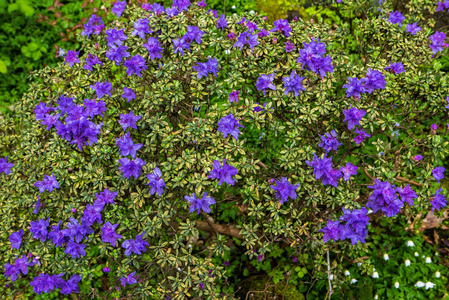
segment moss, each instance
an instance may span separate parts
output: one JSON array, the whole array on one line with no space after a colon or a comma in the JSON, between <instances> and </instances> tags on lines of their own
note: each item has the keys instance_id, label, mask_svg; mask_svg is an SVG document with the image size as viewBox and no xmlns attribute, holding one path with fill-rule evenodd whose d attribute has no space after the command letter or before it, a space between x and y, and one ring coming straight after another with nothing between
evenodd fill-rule
<instances>
[{"instance_id":1,"label":"moss","mask_svg":"<svg viewBox=\"0 0 449 300\"><path fill-rule=\"evenodd\" d=\"M275 286L273 282L268 282L269 277L264 275L257 275L249 278L240 285L241 287L240 291L237 295L244 299L249 292L253 292L256 300L257 299L264 294L259 292L264 291L264 290L272 296L283 296L283 299L288 300L304 300L305 298L303 294L299 292L295 285L289 283L286 287L285 282L281 282Z\"/></svg>"}]
</instances>

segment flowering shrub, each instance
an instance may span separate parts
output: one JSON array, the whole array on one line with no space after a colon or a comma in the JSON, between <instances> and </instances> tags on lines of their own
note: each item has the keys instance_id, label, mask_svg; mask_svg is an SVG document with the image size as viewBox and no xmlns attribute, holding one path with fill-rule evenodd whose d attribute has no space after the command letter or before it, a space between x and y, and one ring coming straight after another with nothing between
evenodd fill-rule
<instances>
[{"instance_id":1,"label":"flowering shrub","mask_svg":"<svg viewBox=\"0 0 449 300\"><path fill-rule=\"evenodd\" d=\"M441 36L431 39L426 29L413 35L378 11L380 18L359 21L361 61L352 60L341 43L349 32L346 26L333 31L325 24L278 20L271 25L256 15L226 17L208 9L204 1L175 0L170 8L155 3L129 8L120 1L114 4L115 21L102 27L95 15L84 26L81 48L68 51L63 64L35 72L39 80L16 106L17 117L23 126L17 148L0 162L0 200L3 212L1 234L4 239L2 260L10 296L27 287L39 294L55 291L107 297L146 297L155 299L232 298L235 294L227 289L225 258L241 252L255 269L264 270L279 282L284 273L263 261L267 257L279 258L283 253L302 259L307 268L295 270L297 277L321 278L339 270L329 260L341 262L346 257L355 258L367 248L371 223L402 214L411 218L424 209L439 214L446 207L445 192L438 184L444 176L443 160L449 151L446 125L441 123L447 113L446 98L449 93L449 83L437 67L431 70L420 67L432 63L436 45L445 51ZM293 44L295 50L286 50L285 43ZM400 22L404 24L411 21L405 16Z\"/></svg>"}]
</instances>

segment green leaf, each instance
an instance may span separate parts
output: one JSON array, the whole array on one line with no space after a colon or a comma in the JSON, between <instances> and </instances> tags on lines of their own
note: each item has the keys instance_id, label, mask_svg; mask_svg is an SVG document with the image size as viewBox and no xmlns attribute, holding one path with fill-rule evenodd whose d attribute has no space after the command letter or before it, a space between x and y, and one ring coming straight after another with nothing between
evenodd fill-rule
<instances>
[{"instance_id":1,"label":"green leaf","mask_svg":"<svg viewBox=\"0 0 449 300\"><path fill-rule=\"evenodd\" d=\"M5 73L3 74L7 73L7 67L4 61L2 60L0 60L0 73Z\"/></svg>"}]
</instances>

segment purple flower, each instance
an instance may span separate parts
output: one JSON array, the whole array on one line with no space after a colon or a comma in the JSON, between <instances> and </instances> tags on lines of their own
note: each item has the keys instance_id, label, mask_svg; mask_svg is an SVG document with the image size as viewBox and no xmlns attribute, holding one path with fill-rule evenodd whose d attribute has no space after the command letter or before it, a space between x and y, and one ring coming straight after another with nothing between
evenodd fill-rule
<instances>
[{"instance_id":1,"label":"purple flower","mask_svg":"<svg viewBox=\"0 0 449 300\"><path fill-rule=\"evenodd\" d=\"M410 33L412 35L414 35L418 33L422 28L416 25L418 24L416 22L412 24L406 24L406 31Z\"/></svg>"},{"instance_id":2,"label":"purple flower","mask_svg":"<svg viewBox=\"0 0 449 300\"><path fill-rule=\"evenodd\" d=\"M75 293L79 293L79 291L78 282L81 281L82 277L79 275L75 274L71 276L71 277L68 281L64 282L63 286L61 289L61 294L68 294Z\"/></svg>"},{"instance_id":3,"label":"purple flower","mask_svg":"<svg viewBox=\"0 0 449 300\"><path fill-rule=\"evenodd\" d=\"M109 60L114 61L117 66L119 66L120 65L123 58L126 58L130 56L130 53L129 53L125 51L129 48L126 46L118 46L114 45L110 47L110 49L106 52L106 56Z\"/></svg>"},{"instance_id":4,"label":"purple flower","mask_svg":"<svg viewBox=\"0 0 449 300\"><path fill-rule=\"evenodd\" d=\"M412 206L414 205L414 203L413 199L418 197L416 193L412 190L410 186L407 184L406 188L396 187L396 190L399 194L403 202L405 202Z\"/></svg>"},{"instance_id":5,"label":"purple flower","mask_svg":"<svg viewBox=\"0 0 449 300\"><path fill-rule=\"evenodd\" d=\"M388 67L385 67L385 70L389 70L388 69L394 73L396 75L400 73L405 72L404 69L404 65L400 62L396 63L390 63L392 64Z\"/></svg>"},{"instance_id":6,"label":"purple flower","mask_svg":"<svg viewBox=\"0 0 449 300\"><path fill-rule=\"evenodd\" d=\"M223 262L224 266L228 267L229 265L230 267L230 262L229 261L225 261Z\"/></svg>"},{"instance_id":7,"label":"purple flower","mask_svg":"<svg viewBox=\"0 0 449 300\"><path fill-rule=\"evenodd\" d=\"M230 103L234 102L238 102L239 98L239 90L236 90L232 92L229 95L229 101Z\"/></svg>"},{"instance_id":8,"label":"purple flower","mask_svg":"<svg viewBox=\"0 0 449 300\"><path fill-rule=\"evenodd\" d=\"M62 94L59 99L58 104L58 108L60 112L61 116L71 111L74 106L76 106L73 101L76 98L69 98L64 96L66 95ZM54 110L54 109L50 107L47 109L51 109L50 112Z\"/></svg>"},{"instance_id":9,"label":"purple flower","mask_svg":"<svg viewBox=\"0 0 449 300\"><path fill-rule=\"evenodd\" d=\"M380 210L388 217L396 216L405 203L397 198L396 191L393 187L389 182L382 182L375 178L375 184L367 187L374 189L373 193L369 198L370 201L367 202L366 206L372 209L374 213Z\"/></svg>"},{"instance_id":10,"label":"purple flower","mask_svg":"<svg viewBox=\"0 0 449 300\"><path fill-rule=\"evenodd\" d=\"M238 121L234 118L233 114L230 114L225 117L222 117L218 123L217 122L219 132L223 133L223 138L225 138L229 135L233 136L238 141L238 137L241 133L238 128L240 127L244 128L244 126L239 124Z\"/></svg>"},{"instance_id":11,"label":"purple flower","mask_svg":"<svg viewBox=\"0 0 449 300\"><path fill-rule=\"evenodd\" d=\"M207 192L205 192L200 200L198 197L197 199L195 193L193 193L193 196L185 196L184 198L191 204L189 212L193 212L196 210L198 214L199 215L201 208L205 213L210 213L211 211L210 207L209 206L214 204L216 203L214 199L208 196L207 197Z\"/></svg>"},{"instance_id":12,"label":"purple flower","mask_svg":"<svg viewBox=\"0 0 449 300\"><path fill-rule=\"evenodd\" d=\"M103 267L103 272L105 273L109 273L110 272L110 268L109 267L105 267L104 269Z\"/></svg>"},{"instance_id":13,"label":"purple flower","mask_svg":"<svg viewBox=\"0 0 449 300\"><path fill-rule=\"evenodd\" d=\"M248 31L252 33L257 30L259 30L257 26L257 23L255 23L248 21L246 24L247 28L248 26Z\"/></svg>"},{"instance_id":14,"label":"purple flower","mask_svg":"<svg viewBox=\"0 0 449 300\"><path fill-rule=\"evenodd\" d=\"M400 28L401 26L402 28L402 22L405 18L399 11L395 11L390 13L388 21L393 24L398 24Z\"/></svg>"},{"instance_id":15,"label":"purple flower","mask_svg":"<svg viewBox=\"0 0 449 300\"><path fill-rule=\"evenodd\" d=\"M124 33L124 29L118 30L114 28L112 28L107 30L106 31L107 36L106 38L107 42L107 46L111 48L117 46L122 46L123 42L124 41L128 38L127 37Z\"/></svg>"},{"instance_id":16,"label":"purple flower","mask_svg":"<svg viewBox=\"0 0 449 300\"><path fill-rule=\"evenodd\" d=\"M77 242L75 243L80 243L83 238L87 239L87 235L94 233L94 231L91 227L86 225L82 223L81 226L75 218L71 217L70 221L67 225L67 232L69 239L73 239Z\"/></svg>"},{"instance_id":17,"label":"purple flower","mask_svg":"<svg viewBox=\"0 0 449 300\"><path fill-rule=\"evenodd\" d=\"M136 156L136 151L140 149L143 145L141 144L134 144L129 132L123 136L119 138L116 139L116 143L119 148L121 152L120 155L123 156L131 155L131 157L135 158Z\"/></svg>"},{"instance_id":18,"label":"purple flower","mask_svg":"<svg viewBox=\"0 0 449 300\"><path fill-rule=\"evenodd\" d=\"M306 66L308 69L317 74L321 74L320 75L323 79L327 72L332 73L333 69L332 62L330 56L322 57L326 52L326 44L319 42L319 39L312 38L310 44L303 43L304 49L299 50L300 57L297 58L297 63L302 63L302 69Z\"/></svg>"},{"instance_id":19,"label":"purple flower","mask_svg":"<svg viewBox=\"0 0 449 300\"><path fill-rule=\"evenodd\" d=\"M285 37L289 37L292 30L287 20L280 19L276 21L274 21L273 26L274 26L273 29L270 30L270 32L280 32L282 31Z\"/></svg>"},{"instance_id":20,"label":"purple flower","mask_svg":"<svg viewBox=\"0 0 449 300\"><path fill-rule=\"evenodd\" d=\"M104 27L104 23L100 20L103 18L99 17L97 17L94 13L90 18L86 24L84 24L84 29L81 33L81 35L85 35L89 38L90 35L92 34L96 34L96 35L100 34L101 31Z\"/></svg>"},{"instance_id":21,"label":"purple flower","mask_svg":"<svg viewBox=\"0 0 449 300\"><path fill-rule=\"evenodd\" d=\"M104 83L102 82L97 82L96 81L95 86L91 85L89 87L94 90L95 90L97 98L100 99L105 95L109 95L111 98L111 92L110 92L112 88L112 83L105 81Z\"/></svg>"},{"instance_id":22,"label":"purple flower","mask_svg":"<svg viewBox=\"0 0 449 300\"><path fill-rule=\"evenodd\" d=\"M25 230L21 229L17 232L13 232L9 237L9 241L10 241L12 245L12 249L20 249L21 244L22 242L22 238L24 231Z\"/></svg>"},{"instance_id":23,"label":"purple flower","mask_svg":"<svg viewBox=\"0 0 449 300\"><path fill-rule=\"evenodd\" d=\"M442 188L441 188L436 191L433 201L431 201L432 208L432 212L434 209L439 210L447 206L447 202L445 198L444 195L440 194L441 191L442 193Z\"/></svg>"},{"instance_id":24,"label":"purple flower","mask_svg":"<svg viewBox=\"0 0 449 300\"><path fill-rule=\"evenodd\" d=\"M60 115L58 114L54 115L46 114L41 122L42 125L46 125L47 126L46 130L49 131L53 126L57 127L55 126L60 123L59 119Z\"/></svg>"},{"instance_id":25,"label":"purple flower","mask_svg":"<svg viewBox=\"0 0 449 300\"><path fill-rule=\"evenodd\" d=\"M360 92L367 92L370 94L376 89L384 89L386 85L385 77L380 71L376 70L371 70L371 68L368 68L366 75L366 77L361 79L360 82L362 83L362 87L363 91Z\"/></svg>"},{"instance_id":26,"label":"purple flower","mask_svg":"<svg viewBox=\"0 0 449 300\"><path fill-rule=\"evenodd\" d=\"M173 0L173 6L177 7L180 11L188 10L188 8L190 5L190 0Z\"/></svg>"},{"instance_id":27,"label":"purple flower","mask_svg":"<svg viewBox=\"0 0 449 300\"><path fill-rule=\"evenodd\" d=\"M355 133L356 133L359 135L355 137L354 140L356 143L356 144L360 144L366 138L368 138L372 136L368 134L363 130L358 128L356 128Z\"/></svg>"},{"instance_id":28,"label":"purple flower","mask_svg":"<svg viewBox=\"0 0 449 300\"><path fill-rule=\"evenodd\" d=\"M199 2L197 2L197 5L201 7L206 7L207 5L205 1L206 0L202 0Z\"/></svg>"},{"instance_id":29,"label":"purple flower","mask_svg":"<svg viewBox=\"0 0 449 300\"><path fill-rule=\"evenodd\" d=\"M231 166L226 163L227 159L223 159L223 168L218 160L214 160L213 164L213 168L210 172L210 174L207 178L212 178L219 179L219 185L221 186L223 182L225 182L232 186L235 184L235 180L231 177L237 175L238 171L235 167Z\"/></svg>"},{"instance_id":30,"label":"purple flower","mask_svg":"<svg viewBox=\"0 0 449 300\"><path fill-rule=\"evenodd\" d=\"M263 74L259 77L257 82L255 86L256 86L257 90L263 90L264 96L266 96L266 94L265 89L270 88L268 89L276 90L276 86L272 83L274 79L275 74L273 73L272 73L268 75Z\"/></svg>"},{"instance_id":31,"label":"purple flower","mask_svg":"<svg viewBox=\"0 0 449 300\"><path fill-rule=\"evenodd\" d=\"M247 31L240 34L237 40L238 41L234 43L234 47L239 47L241 51L245 44L247 44L249 45L251 50L253 50L253 47L258 45L260 42L257 41L258 37L259 36L255 34L251 34Z\"/></svg>"},{"instance_id":32,"label":"purple flower","mask_svg":"<svg viewBox=\"0 0 449 300\"><path fill-rule=\"evenodd\" d=\"M39 181L34 184L35 187L38 187L40 193L42 193L46 190L47 190L51 193L53 190L53 188L55 188L59 189L59 184L55 177L53 173L52 174L51 176L47 175L44 175L44 177L43 181Z\"/></svg>"},{"instance_id":33,"label":"purple flower","mask_svg":"<svg viewBox=\"0 0 449 300\"><path fill-rule=\"evenodd\" d=\"M81 256L86 256L86 253L84 249L86 246L83 244L78 244L73 241L69 241L67 244L66 251L65 249L64 253L71 255L72 258L78 258Z\"/></svg>"},{"instance_id":34,"label":"purple flower","mask_svg":"<svg viewBox=\"0 0 449 300\"><path fill-rule=\"evenodd\" d=\"M292 42L288 41L286 42L285 43L285 49L287 53L288 53L294 50L295 49L295 45Z\"/></svg>"},{"instance_id":35,"label":"purple flower","mask_svg":"<svg viewBox=\"0 0 449 300\"><path fill-rule=\"evenodd\" d=\"M67 63L68 63L69 67L72 67L74 63L80 63L79 56L78 58L79 52L79 51L77 52L72 50L68 50L66 55L64 64Z\"/></svg>"},{"instance_id":36,"label":"purple flower","mask_svg":"<svg viewBox=\"0 0 449 300\"><path fill-rule=\"evenodd\" d=\"M135 271L131 273L126 277L123 277L119 278L122 286L126 286L126 284L132 285L137 283L137 280L134 276L136 272Z\"/></svg>"},{"instance_id":37,"label":"purple flower","mask_svg":"<svg viewBox=\"0 0 449 300\"><path fill-rule=\"evenodd\" d=\"M198 26L187 26L187 33L183 36L189 41L194 41L194 40L198 43L196 44L201 44L201 38L205 33L205 32L200 30Z\"/></svg>"},{"instance_id":38,"label":"purple flower","mask_svg":"<svg viewBox=\"0 0 449 300\"><path fill-rule=\"evenodd\" d=\"M290 77L283 77L284 86L285 90L284 95L286 95L290 92L294 92L295 97L297 97L301 91L306 89L301 84L305 77L299 77L294 70L290 73Z\"/></svg>"},{"instance_id":39,"label":"purple flower","mask_svg":"<svg viewBox=\"0 0 449 300\"><path fill-rule=\"evenodd\" d=\"M190 51L190 44L186 42L186 41L185 37L182 37L178 39L172 39L172 40L174 47L174 53L175 55L178 51L183 57L184 53L185 48L186 49Z\"/></svg>"},{"instance_id":40,"label":"purple flower","mask_svg":"<svg viewBox=\"0 0 449 300\"><path fill-rule=\"evenodd\" d=\"M353 165L349 162L348 162L345 167L341 167L340 170L342 171L344 180L347 181L349 180L351 175L357 175L357 171L358 167L354 165Z\"/></svg>"},{"instance_id":41,"label":"purple flower","mask_svg":"<svg viewBox=\"0 0 449 300\"><path fill-rule=\"evenodd\" d=\"M165 189L166 187L165 182L163 178L162 179L162 174L159 168L155 166L154 172L150 174L147 175L149 182L147 185L150 185L150 195L152 195L156 193L160 196L162 195L164 187Z\"/></svg>"},{"instance_id":42,"label":"purple flower","mask_svg":"<svg viewBox=\"0 0 449 300\"><path fill-rule=\"evenodd\" d=\"M216 10L212 10L210 9L209 8L208 13L211 12L214 17L217 18L218 18L218 14Z\"/></svg>"},{"instance_id":43,"label":"purple flower","mask_svg":"<svg viewBox=\"0 0 449 300\"><path fill-rule=\"evenodd\" d=\"M134 27L134 29L132 33L130 34L133 36L137 35L143 39L145 39L145 34L154 32L149 28L149 20L146 18L142 18L133 23Z\"/></svg>"},{"instance_id":44,"label":"purple flower","mask_svg":"<svg viewBox=\"0 0 449 300\"><path fill-rule=\"evenodd\" d=\"M447 45L443 42L446 37L445 33L443 32L436 31L434 34L429 37L429 38L432 43L430 45L431 50L432 48L433 54L436 54L438 52L443 50L443 46L444 47Z\"/></svg>"},{"instance_id":45,"label":"purple flower","mask_svg":"<svg viewBox=\"0 0 449 300\"><path fill-rule=\"evenodd\" d=\"M102 100L101 99L98 103L94 100L85 99L83 103L85 108L85 113L92 119L97 115L101 115L102 118L103 116L103 112L105 112L107 110L105 104L106 103Z\"/></svg>"},{"instance_id":46,"label":"purple flower","mask_svg":"<svg viewBox=\"0 0 449 300\"><path fill-rule=\"evenodd\" d=\"M418 161L422 160L423 156L421 155L417 155L412 158L412 159L416 161Z\"/></svg>"},{"instance_id":47,"label":"purple flower","mask_svg":"<svg viewBox=\"0 0 449 300\"><path fill-rule=\"evenodd\" d=\"M265 28L261 28L263 29L258 33L258 37L259 37L261 38L269 35L269 33Z\"/></svg>"},{"instance_id":48,"label":"purple flower","mask_svg":"<svg viewBox=\"0 0 449 300\"><path fill-rule=\"evenodd\" d=\"M216 77L217 75L217 60L216 58L212 59L209 56L208 62L203 63L201 62L196 63L199 65L191 67L194 69L199 72L198 73L197 78L203 78L201 77L206 76L210 73L215 75Z\"/></svg>"},{"instance_id":49,"label":"purple flower","mask_svg":"<svg viewBox=\"0 0 449 300\"><path fill-rule=\"evenodd\" d=\"M435 133L437 129L437 124L433 124L430 126L431 132Z\"/></svg>"},{"instance_id":50,"label":"purple flower","mask_svg":"<svg viewBox=\"0 0 449 300\"><path fill-rule=\"evenodd\" d=\"M49 220L50 218L46 219L48 220L40 219L37 221L31 221L30 224L31 225L30 232L32 233L32 237L35 239L39 239L43 242L45 242L47 238L48 232L47 228L49 225Z\"/></svg>"},{"instance_id":51,"label":"purple flower","mask_svg":"<svg viewBox=\"0 0 449 300\"><path fill-rule=\"evenodd\" d=\"M269 186L274 190L276 191L275 196L278 199L280 199L280 204L284 204L288 200L289 196L292 199L296 199L297 197L295 190L299 187L300 187L300 184L293 185L289 183L288 179L286 177L282 177L280 181L279 180L275 180L276 186L274 185Z\"/></svg>"},{"instance_id":52,"label":"purple flower","mask_svg":"<svg viewBox=\"0 0 449 300\"><path fill-rule=\"evenodd\" d=\"M116 4L115 2L111 11L118 17L122 17L121 16L124 11L126 7L126 0L122 1L117 1Z\"/></svg>"},{"instance_id":53,"label":"purple flower","mask_svg":"<svg viewBox=\"0 0 449 300\"><path fill-rule=\"evenodd\" d=\"M449 1L446 0L445 2L439 2L437 3L437 7L436 12L443 11L445 10L443 9L449 9Z\"/></svg>"},{"instance_id":54,"label":"purple flower","mask_svg":"<svg viewBox=\"0 0 449 300\"><path fill-rule=\"evenodd\" d=\"M28 260L26 256L24 254L21 259L17 257L15 262L14 264L17 269L17 270L21 271L23 275L27 275L28 273L28 267L35 265L32 263L28 263Z\"/></svg>"},{"instance_id":55,"label":"purple flower","mask_svg":"<svg viewBox=\"0 0 449 300\"><path fill-rule=\"evenodd\" d=\"M127 87L124 87L123 89L124 93L120 96L122 97L128 100L126 101L128 102L132 101L131 100L136 98L136 95L132 89Z\"/></svg>"},{"instance_id":56,"label":"purple flower","mask_svg":"<svg viewBox=\"0 0 449 300\"><path fill-rule=\"evenodd\" d=\"M14 265L12 265L8 263L6 263L4 267L5 267L5 274L4 274L6 278L10 277L11 281L13 281L14 282L17 278L19 274L20 276L20 270Z\"/></svg>"},{"instance_id":57,"label":"purple flower","mask_svg":"<svg viewBox=\"0 0 449 300\"><path fill-rule=\"evenodd\" d=\"M107 189L104 189L104 191L100 193L99 194L95 193L96 200L94 201L94 205L104 207L105 204L115 204L114 200L118 193L116 190L116 192L112 192Z\"/></svg>"},{"instance_id":58,"label":"purple flower","mask_svg":"<svg viewBox=\"0 0 449 300\"><path fill-rule=\"evenodd\" d=\"M227 21L225 15L226 14L221 14L220 18L217 21L217 28L221 28L221 29L223 32L225 27L226 28L228 24L227 25Z\"/></svg>"},{"instance_id":59,"label":"purple flower","mask_svg":"<svg viewBox=\"0 0 449 300\"><path fill-rule=\"evenodd\" d=\"M340 221L346 221L346 225L340 225L340 240L347 239L351 239L351 242L354 246L358 241L365 242L365 237L367 233L367 226L369 223L369 217L365 214L367 214L367 208L363 208L351 211L343 208L344 215L340 217Z\"/></svg>"},{"instance_id":60,"label":"purple flower","mask_svg":"<svg viewBox=\"0 0 449 300\"><path fill-rule=\"evenodd\" d=\"M127 114L120 114L120 118L119 122L125 132L127 128L132 128L137 129L136 121L137 122L142 117L138 116L134 116L133 111L131 111Z\"/></svg>"},{"instance_id":61,"label":"purple flower","mask_svg":"<svg viewBox=\"0 0 449 300\"><path fill-rule=\"evenodd\" d=\"M324 136L320 135L322 142L318 144L318 146L323 148L326 152L327 153L331 151L332 150L337 151L338 147L339 146L343 144L341 143L339 143L337 138L337 134L334 129L333 131L332 129L331 133L325 133L325 135Z\"/></svg>"},{"instance_id":62,"label":"purple flower","mask_svg":"<svg viewBox=\"0 0 449 300\"><path fill-rule=\"evenodd\" d=\"M235 35L232 31L231 33L227 34L228 39L232 40L235 39Z\"/></svg>"},{"instance_id":63,"label":"purple flower","mask_svg":"<svg viewBox=\"0 0 449 300\"><path fill-rule=\"evenodd\" d=\"M124 66L127 67L127 75L129 76L133 76L131 75L135 74L139 77L142 77L141 72L142 70L146 70L147 68L145 60L141 55L136 54L129 59L124 62Z\"/></svg>"},{"instance_id":64,"label":"purple flower","mask_svg":"<svg viewBox=\"0 0 449 300\"><path fill-rule=\"evenodd\" d=\"M42 102L40 102L35 108L34 113L35 111L35 116L36 120L43 120L46 114L48 114L54 111L56 109L50 106L46 106L46 104ZM63 95L60 97L64 97L64 95ZM72 99L74 98L70 98L68 99ZM0 171L1 173L1 169L0 167Z\"/></svg>"},{"instance_id":65,"label":"purple flower","mask_svg":"<svg viewBox=\"0 0 449 300\"><path fill-rule=\"evenodd\" d=\"M342 86L342 88L346 88L346 97L350 97L353 96L357 99L361 98L360 97L360 93L364 93L365 91L364 86L362 86L362 81L356 78L348 77L348 83Z\"/></svg>"},{"instance_id":66,"label":"purple flower","mask_svg":"<svg viewBox=\"0 0 449 300\"><path fill-rule=\"evenodd\" d=\"M8 163L8 156L4 157L6 158L0 158L0 173L6 173L4 174L9 175L11 172L11 168L15 165L12 163Z\"/></svg>"},{"instance_id":67,"label":"purple flower","mask_svg":"<svg viewBox=\"0 0 449 300\"><path fill-rule=\"evenodd\" d=\"M163 49L160 45L160 44L157 38L151 37L148 39L148 43L142 45L149 51L150 59L152 60L155 58L162 58L161 53Z\"/></svg>"},{"instance_id":68,"label":"purple flower","mask_svg":"<svg viewBox=\"0 0 449 300\"><path fill-rule=\"evenodd\" d=\"M357 109L353 107L350 104L350 109L346 110L343 110L343 112L345 116L344 122L348 121L348 129L353 129L355 125L360 125L360 120L366 115L366 111Z\"/></svg>"},{"instance_id":69,"label":"purple flower","mask_svg":"<svg viewBox=\"0 0 449 300\"><path fill-rule=\"evenodd\" d=\"M436 167L436 168L432 170L432 176L436 179L439 184L440 180L444 178L444 174L445 168L443 167Z\"/></svg>"},{"instance_id":70,"label":"purple flower","mask_svg":"<svg viewBox=\"0 0 449 300\"><path fill-rule=\"evenodd\" d=\"M119 159L120 167L119 165L119 170L123 172L123 176L128 179L132 176L137 179L140 175L142 172L141 168L146 164L146 162L139 158L134 159L136 160L130 160L127 158L121 158L123 159Z\"/></svg>"},{"instance_id":71,"label":"purple flower","mask_svg":"<svg viewBox=\"0 0 449 300\"><path fill-rule=\"evenodd\" d=\"M52 226L52 231L48 234L48 238L52 240L55 245L55 247L62 247L63 244L69 240L70 236L70 231L69 229L65 229L61 230L59 228L62 221L61 219L56 226Z\"/></svg>"},{"instance_id":72,"label":"purple flower","mask_svg":"<svg viewBox=\"0 0 449 300\"><path fill-rule=\"evenodd\" d=\"M88 54L88 58L86 58L86 62L84 66L83 67L84 69L89 71L88 73L90 76L90 72L93 71L93 66L97 64L99 64L102 66L103 66L103 62L100 61L98 57L99 56L93 56L92 54Z\"/></svg>"},{"instance_id":73,"label":"purple flower","mask_svg":"<svg viewBox=\"0 0 449 300\"><path fill-rule=\"evenodd\" d=\"M101 214L102 208L103 210L104 205L93 205L87 204L82 216L81 221L83 225L87 226L91 226L96 222L100 224L102 223Z\"/></svg>"},{"instance_id":74,"label":"purple flower","mask_svg":"<svg viewBox=\"0 0 449 300\"><path fill-rule=\"evenodd\" d=\"M113 225L109 222L106 222L102 227L101 229L103 233L102 236L102 241L106 243L107 242L111 243L114 248L115 248L117 239L121 239L123 237L115 232L115 231L118 226L118 224Z\"/></svg>"},{"instance_id":75,"label":"purple flower","mask_svg":"<svg viewBox=\"0 0 449 300\"><path fill-rule=\"evenodd\" d=\"M325 185L331 185L337 188L339 178L343 177L340 170L336 169L332 169L332 157L326 158L327 154L324 155L323 159L318 158L314 152L314 157L312 161L306 161L306 164L314 168L314 173L316 181L317 180L321 179L324 186Z\"/></svg>"},{"instance_id":76,"label":"purple flower","mask_svg":"<svg viewBox=\"0 0 449 300\"><path fill-rule=\"evenodd\" d=\"M38 196L38 197L35 208L33 212L33 214L37 214L39 210L40 206L40 196Z\"/></svg>"},{"instance_id":77,"label":"purple flower","mask_svg":"<svg viewBox=\"0 0 449 300\"><path fill-rule=\"evenodd\" d=\"M319 232L323 232L323 240L325 243L332 239L333 241L337 241L340 239L341 229L340 221L336 221L328 220L328 221L327 225L323 228L319 230Z\"/></svg>"},{"instance_id":78,"label":"purple flower","mask_svg":"<svg viewBox=\"0 0 449 300\"><path fill-rule=\"evenodd\" d=\"M171 7L173 8L168 8L166 9L166 13L168 16L169 17L173 17L179 14L180 12L177 7Z\"/></svg>"},{"instance_id":79,"label":"purple flower","mask_svg":"<svg viewBox=\"0 0 449 300\"><path fill-rule=\"evenodd\" d=\"M147 240L142 240L142 236L143 237L145 233L144 231L141 235L137 235L134 241L134 239L125 240L122 244L122 248L126 248L125 253L126 256L130 256L132 252L133 252L138 255L142 255L142 252L146 252L146 246L150 245L148 244Z\"/></svg>"}]
</instances>

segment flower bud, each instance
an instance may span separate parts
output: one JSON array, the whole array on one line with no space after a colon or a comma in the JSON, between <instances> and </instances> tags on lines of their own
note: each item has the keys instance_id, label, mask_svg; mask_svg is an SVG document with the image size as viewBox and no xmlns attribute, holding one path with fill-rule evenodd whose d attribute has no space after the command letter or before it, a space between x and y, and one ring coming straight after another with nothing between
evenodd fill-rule
<instances>
[{"instance_id":1,"label":"flower bud","mask_svg":"<svg viewBox=\"0 0 449 300\"><path fill-rule=\"evenodd\" d=\"M396 281L394 285L395 288L399 288L399 282Z\"/></svg>"},{"instance_id":2,"label":"flower bud","mask_svg":"<svg viewBox=\"0 0 449 300\"><path fill-rule=\"evenodd\" d=\"M389 260L389 257L387 253L385 253L383 257L385 261Z\"/></svg>"},{"instance_id":3,"label":"flower bud","mask_svg":"<svg viewBox=\"0 0 449 300\"><path fill-rule=\"evenodd\" d=\"M441 275L439 271L438 270L435 274L436 279L437 278L440 278Z\"/></svg>"},{"instance_id":4,"label":"flower bud","mask_svg":"<svg viewBox=\"0 0 449 300\"><path fill-rule=\"evenodd\" d=\"M410 266L411 262L411 261L407 259L405 262L405 266L407 267Z\"/></svg>"}]
</instances>

